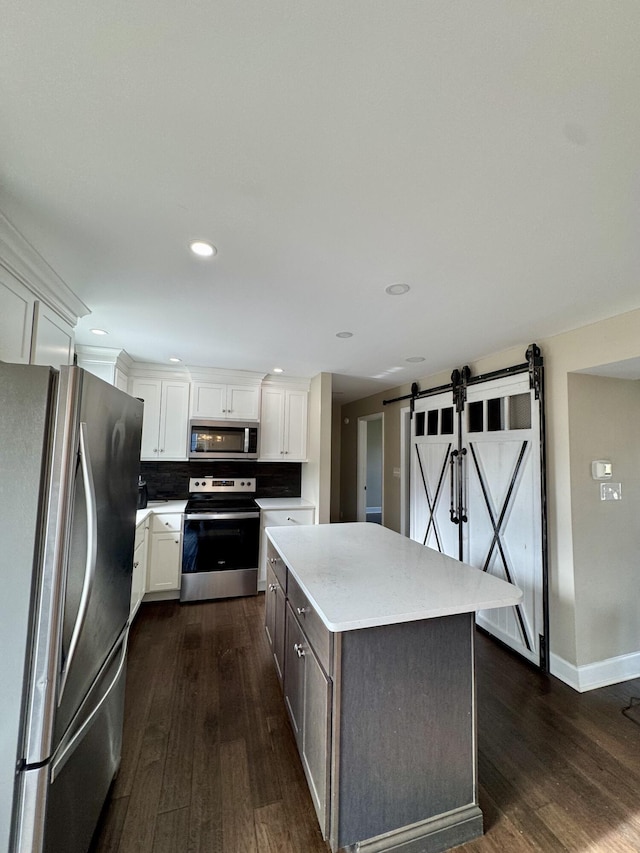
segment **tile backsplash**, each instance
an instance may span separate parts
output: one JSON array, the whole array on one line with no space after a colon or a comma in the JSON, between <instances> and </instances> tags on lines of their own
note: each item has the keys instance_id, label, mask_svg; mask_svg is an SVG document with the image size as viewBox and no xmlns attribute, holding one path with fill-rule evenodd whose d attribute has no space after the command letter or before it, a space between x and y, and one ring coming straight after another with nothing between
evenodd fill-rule
<instances>
[{"instance_id":1,"label":"tile backsplash","mask_svg":"<svg viewBox=\"0 0 640 853\"><path fill-rule=\"evenodd\" d=\"M140 473L147 483L148 500L187 499L189 494L189 478L201 476L213 476L222 478L243 477L256 477L256 497L299 497L301 493L301 463L258 462L250 460L232 461L202 461L196 460L184 462L140 462Z\"/></svg>"}]
</instances>

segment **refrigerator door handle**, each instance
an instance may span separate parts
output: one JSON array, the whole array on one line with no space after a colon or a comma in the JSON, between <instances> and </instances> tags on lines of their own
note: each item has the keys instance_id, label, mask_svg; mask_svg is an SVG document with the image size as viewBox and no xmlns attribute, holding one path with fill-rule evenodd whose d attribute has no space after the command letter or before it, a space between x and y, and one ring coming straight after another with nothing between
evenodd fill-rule
<instances>
[{"instance_id":1,"label":"refrigerator door handle","mask_svg":"<svg viewBox=\"0 0 640 853\"><path fill-rule=\"evenodd\" d=\"M129 631L126 630L120 644L121 655L117 670L107 689L103 693L89 715L68 742L54 759L51 765L51 774L50 781L53 782L56 776L62 769L73 752L77 744L82 738L105 703L109 698L111 693L121 677L126 661ZM111 660L113 660L117 648L112 653ZM108 661L105 668L109 665Z\"/></svg>"},{"instance_id":2,"label":"refrigerator door handle","mask_svg":"<svg viewBox=\"0 0 640 853\"><path fill-rule=\"evenodd\" d=\"M79 452L86 504L87 548L84 579L78 611L70 642L68 651L61 674L58 698L58 706L60 706L69 673L76 651L79 639L85 620L96 570L97 556L97 504L87 437L87 425L84 421L79 426Z\"/></svg>"}]
</instances>

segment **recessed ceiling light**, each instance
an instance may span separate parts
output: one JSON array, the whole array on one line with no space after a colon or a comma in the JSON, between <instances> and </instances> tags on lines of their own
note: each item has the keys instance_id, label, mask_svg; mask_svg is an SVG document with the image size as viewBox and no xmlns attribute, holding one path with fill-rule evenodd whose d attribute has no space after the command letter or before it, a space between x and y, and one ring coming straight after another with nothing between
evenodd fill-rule
<instances>
[{"instance_id":1,"label":"recessed ceiling light","mask_svg":"<svg viewBox=\"0 0 640 853\"><path fill-rule=\"evenodd\" d=\"M95 328L90 330L93 334L100 336L103 336L108 334L108 332L102 329Z\"/></svg>"},{"instance_id":2,"label":"recessed ceiling light","mask_svg":"<svg viewBox=\"0 0 640 853\"><path fill-rule=\"evenodd\" d=\"M177 357L169 357L169 362L176 363L181 363L182 359Z\"/></svg>"},{"instance_id":3,"label":"recessed ceiling light","mask_svg":"<svg viewBox=\"0 0 640 853\"><path fill-rule=\"evenodd\" d=\"M211 257L216 254L217 250L212 244L202 241L194 241L190 243L190 248L193 253L201 257Z\"/></svg>"},{"instance_id":4,"label":"recessed ceiling light","mask_svg":"<svg viewBox=\"0 0 640 853\"><path fill-rule=\"evenodd\" d=\"M353 336L353 333L348 331L343 331L336 334L336 337L341 338L349 338Z\"/></svg>"},{"instance_id":5,"label":"recessed ceiling light","mask_svg":"<svg viewBox=\"0 0 640 853\"><path fill-rule=\"evenodd\" d=\"M426 358L419 356L415 356L413 357L409 357L405 359L406 362L411 363L417 363L424 362Z\"/></svg>"},{"instance_id":6,"label":"recessed ceiling light","mask_svg":"<svg viewBox=\"0 0 640 853\"><path fill-rule=\"evenodd\" d=\"M390 295L402 295L408 292L410 289L409 285L402 283L397 283L388 286L385 288L385 292Z\"/></svg>"},{"instance_id":7,"label":"recessed ceiling light","mask_svg":"<svg viewBox=\"0 0 640 853\"><path fill-rule=\"evenodd\" d=\"M272 371L274 373L282 373L284 372L283 368L278 367L274 367Z\"/></svg>"}]
</instances>

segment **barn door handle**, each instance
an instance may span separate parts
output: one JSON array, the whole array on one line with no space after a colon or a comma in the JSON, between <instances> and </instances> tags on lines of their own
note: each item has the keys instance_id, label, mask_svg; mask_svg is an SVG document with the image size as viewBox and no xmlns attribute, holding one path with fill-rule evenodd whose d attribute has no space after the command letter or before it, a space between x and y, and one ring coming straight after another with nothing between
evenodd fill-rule
<instances>
[{"instance_id":1,"label":"barn door handle","mask_svg":"<svg viewBox=\"0 0 640 853\"><path fill-rule=\"evenodd\" d=\"M467 449L463 448L460 452L460 470L459 474L461 478L462 490L461 488L462 504L460 508L461 514L461 523L467 523L468 519L467 515L468 485L467 479L465 472Z\"/></svg>"},{"instance_id":2,"label":"barn door handle","mask_svg":"<svg viewBox=\"0 0 640 853\"><path fill-rule=\"evenodd\" d=\"M456 511L455 496L457 492L457 464L458 450L451 451L450 460L450 521L455 524L460 524Z\"/></svg>"}]
</instances>

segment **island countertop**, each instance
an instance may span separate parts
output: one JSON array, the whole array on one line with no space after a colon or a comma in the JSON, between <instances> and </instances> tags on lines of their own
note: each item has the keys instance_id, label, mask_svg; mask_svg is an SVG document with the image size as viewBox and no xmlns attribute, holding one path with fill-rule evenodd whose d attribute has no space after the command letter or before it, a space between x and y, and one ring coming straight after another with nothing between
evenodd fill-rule
<instances>
[{"instance_id":1,"label":"island countertop","mask_svg":"<svg viewBox=\"0 0 640 853\"><path fill-rule=\"evenodd\" d=\"M338 632L420 620L512 605L522 600L522 592L517 587L379 525L370 523L338 523L319 525L266 528L267 535L330 632Z\"/></svg>"}]
</instances>

